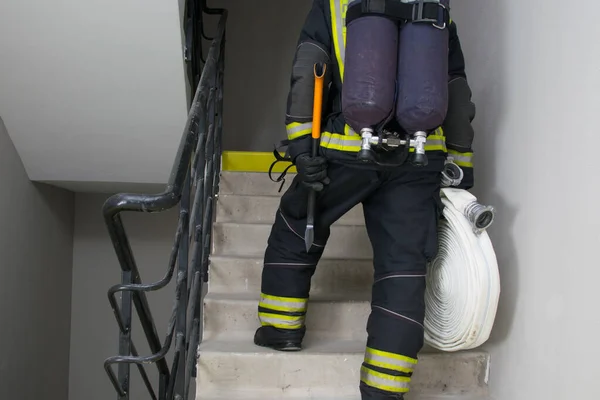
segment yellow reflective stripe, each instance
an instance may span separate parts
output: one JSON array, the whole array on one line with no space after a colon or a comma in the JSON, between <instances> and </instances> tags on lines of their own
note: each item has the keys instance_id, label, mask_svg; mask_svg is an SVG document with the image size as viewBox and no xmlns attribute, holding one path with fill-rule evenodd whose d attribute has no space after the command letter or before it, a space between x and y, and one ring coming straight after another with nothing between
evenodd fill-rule
<instances>
[{"instance_id":1,"label":"yellow reflective stripe","mask_svg":"<svg viewBox=\"0 0 600 400\"><path fill-rule=\"evenodd\" d=\"M380 356L397 360L402 361L403 361L412 365L416 365L419 361L417 359L395 353L387 352L367 347L367 351L368 353Z\"/></svg>"},{"instance_id":2,"label":"yellow reflective stripe","mask_svg":"<svg viewBox=\"0 0 600 400\"><path fill-rule=\"evenodd\" d=\"M277 328L286 329L298 329L303 327L305 319L305 316L292 316L276 314L271 313L259 312L258 315L262 326L272 326Z\"/></svg>"},{"instance_id":3,"label":"yellow reflective stripe","mask_svg":"<svg viewBox=\"0 0 600 400\"><path fill-rule=\"evenodd\" d=\"M440 151L447 152L447 149L445 141L445 137L434 133L434 134L428 136L425 146L425 151ZM414 148L412 148L408 151L415 152Z\"/></svg>"},{"instance_id":4,"label":"yellow reflective stripe","mask_svg":"<svg viewBox=\"0 0 600 400\"><path fill-rule=\"evenodd\" d=\"M306 312L308 299L294 298L281 297L273 296L262 293L260 298L259 307L273 310L289 312Z\"/></svg>"},{"instance_id":5,"label":"yellow reflective stripe","mask_svg":"<svg viewBox=\"0 0 600 400\"><path fill-rule=\"evenodd\" d=\"M344 131L345 135L350 136L359 136L349 125L345 124Z\"/></svg>"},{"instance_id":6,"label":"yellow reflective stripe","mask_svg":"<svg viewBox=\"0 0 600 400\"><path fill-rule=\"evenodd\" d=\"M320 145L325 148L342 151L355 152L360 151L362 141L361 137L356 134L352 135L347 135L328 132L323 132ZM446 152L447 150L445 142L445 137L437 134L433 134L427 137L427 141L425 147L425 151L441 151ZM408 151L414 152L414 148L412 148Z\"/></svg>"},{"instance_id":7,"label":"yellow reflective stripe","mask_svg":"<svg viewBox=\"0 0 600 400\"><path fill-rule=\"evenodd\" d=\"M384 391L396 393L405 393L409 391L409 385L411 378L402 376L395 376L375 371L364 366L361 366L361 381L370 386Z\"/></svg>"},{"instance_id":8,"label":"yellow reflective stripe","mask_svg":"<svg viewBox=\"0 0 600 400\"><path fill-rule=\"evenodd\" d=\"M406 356L382 351L367 347L365 354L365 363L391 370L409 373L413 372L414 366L417 364L418 360Z\"/></svg>"},{"instance_id":9,"label":"yellow reflective stripe","mask_svg":"<svg viewBox=\"0 0 600 400\"><path fill-rule=\"evenodd\" d=\"M343 82L344 70L346 35L345 16L348 5L348 0L330 0L330 7L332 31L335 53L339 69L341 82Z\"/></svg>"},{"instance_id":10,"label":"yellow reflective stripe","mask_svg":"<svg viewBox=\"0 0 600 400\"><path fill-rule=\"evenodd\" d=\"M261 293L261 298L278 301L285 302L298 302L296 303L303 302L307 302L309 298L298 298L286 297L269 295L264 293Z\"/></svg>"},{"instance_id":11,"label":"yellow reflective stripe","mask_svg":"<svg viewBox=\"0 0 600 400\"><path fill-rule=\"evenodd\" d=\"M454 162L456 164L459 166L472 168L474 167L473 160L473 155L475 155L471 152L468 152L462 153L454 150L448 149L448 154L451 155Z\"/></svg>"},{"instance_id":12,"label":"yellow reflective stripe","mask_svg":"<svg viewBox=\"0 0 600 400\"><path fill-rule=\"evenodd\" d=\"M287 133L289 141L305 135L312 133L312 122L302 123L295 122L287 125L286 126Z\"/></svg>"},{"instance_id":13,"label":"yellow reflective stripe","mask_svg":"<svg viewBox=\"0 0 600 400\"><path fill-rule=\"evenodd\" d=\"M362 139L359 135L354 136L350 136L346 135L327 132L323 132L320 145L325 148L343 151L356 152L360 151Z\"/></svg>"}]
</instances>

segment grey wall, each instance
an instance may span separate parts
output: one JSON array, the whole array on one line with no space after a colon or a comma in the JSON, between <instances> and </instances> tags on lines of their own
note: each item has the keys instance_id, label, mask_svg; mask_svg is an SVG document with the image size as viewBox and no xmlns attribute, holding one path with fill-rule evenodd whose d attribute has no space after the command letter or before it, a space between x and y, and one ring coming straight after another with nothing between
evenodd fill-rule
<instances>
[{"instance_id":1,"label":"grey wall","mask_svg":"<svg viewBox=\"0 0 600 400\"><path fill-rule=\"evenodd\" d=\"M104 359L118 354L118 328L107 298L108 289L121 281L119 265L102 217L101 208L108 195L98 194L77 194L75 202L75 236L73 252L73 289L69 399L106 400L117 396L103 368ZM177 219L176 211L157 214L124 214L124 222L143 281L147 283L159 280L166 271L168 258L175 234ZM148 298L161 340L165 336L167 324L174 300L174 287L172 284L162 290L149 294ZM150 355L149 350L136 316L133 328L134 342L141 354ZM147 396L141 389L141 382L137 369L132 366L132 400L147 400ZM151 380L156 383L155 366L150 366Z\"/></svg>"},{"instance_id":2,"label":"grey wall","mask_svg":"<svg viewBox=\"0 0 600 400\"><path fill-rule=\"evenodd\" d=\"M277 0L252 1L239 0L219 0L211 2L216 6L224 7L229 10L225 67L224 100L224 150L259 151L269 152L273 150L273 144L286 138L285 119L286 104L293 58L299 33L312 1L306 0L281 1Z\"/></svg>"},{"instance_id":3,"label":"grey wall","mask_svg":"<svg viewBox=\"0 0 600 400\"><path fill-rule=\"evenodd\" d=\"M64 400L67 396L70 329L70 316L74 197L72 193L41 184L34 184L29 181L22 163L0 118L0 341L0 399Z\"/></svg>"},{"instance_id":4,"label":"grey wall","mask_svg":"<svg viewBox=\"0 0 600 400\"><path fill-rule=\"evenodd\" d=\"M600 2L585 0L577 4L588 12L575 20L564 17L563 2L556 0L489 0L454 1L453 18L458 22L478 112L475 122L476 177L477 193L484 201L498 206L498 218L490 232L498 257L502 282L501 301L493 335L487 347L492 355L490 386L496 399L530 400L599 399L597 378L600 374L600 349L595 342L600 326L597 295L600 272L598 257L600 218L596 201L600 195L597 160L600 137L592 126L597 120L600 103L600 54L597 43L600 30L593 17L600 12Z\"/></svg>"}]
</instances>

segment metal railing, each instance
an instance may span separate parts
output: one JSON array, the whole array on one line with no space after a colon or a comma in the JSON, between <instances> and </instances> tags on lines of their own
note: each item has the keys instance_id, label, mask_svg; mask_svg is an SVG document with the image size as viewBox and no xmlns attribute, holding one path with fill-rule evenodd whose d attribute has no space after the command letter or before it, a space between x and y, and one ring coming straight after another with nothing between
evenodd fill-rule
<instances>
[{"instance_id":1,"label":"metal railing","mask_svg":"<svg viewBox=\"0 0 600 400\"><path fill-rule=\"evenodd\" d=\"M108 290L108 297L119 327L119 355L106 359L104 366L120 400L130 400L131 364L136 365L152 400L188 400L192 378L195 374L202 317L202 291L207 281L215 201L218 194L221 163L224 54L227 11L223 9L209 9L204 1L190 0L186 8L187 23L191 23L192 40L186 40L186 62L193 61L189 72L190 83L195 90L187 121L166 188L161 194L115 194L104 203L103 212L106 225L122 270L121 283ZM153 213L171 209L179 205L179 217L174 242L164 277L159 282L143 283L120 215L127 211ZM145 293L163 289L176 275L174 307L162 343ZM216 34L213 38L205 60L202 59L201 37L207 38L202 21L203 14L219 14L219 19ZM152 354L147 356L140 355L131 338L132 317L134 307ZM155 364L158 371L158 388L152 383L146 370L147 364ZM169 367L165 357L174 348L172 363Z\"/></svg>"}]
</instances>

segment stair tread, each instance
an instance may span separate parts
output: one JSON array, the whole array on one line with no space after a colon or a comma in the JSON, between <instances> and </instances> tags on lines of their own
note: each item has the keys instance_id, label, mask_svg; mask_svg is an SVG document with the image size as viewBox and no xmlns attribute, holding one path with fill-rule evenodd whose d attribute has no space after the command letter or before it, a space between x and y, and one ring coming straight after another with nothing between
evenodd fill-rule
<instances>
[{"instance_id":1,"label":"stair tread","mask_svg":"<svg viewBox=\"0 0 600 400\"><path fill-rule=\"evenodd\" d=\"M311 337L309 333L303 342L303 349L299 352L281 352L267 348L255 345L252 337L241 340L206 340L201 343L200 348L200 353L219 353L242 354L260 355L279 356L283 357L308 355L341 356L346 355L350 356L363 355L365 351L366 342L362 340L316 339ZM476 356L484 356L488 353L478 350L471 350L452 353L444 353L425 349L420 353L419 358L428 357L454 357L463 355Z\"/></svg>"},{"instance_id":2,"label":"stair tread","mask_svg":"<svg viewBox=\"0 0 600 400\"><path fill-rule=\"evenodd\" d=\"M303 344L303 351L295 353L280 352L267 348L258 346L253 343L252 338L248 338L248 340L208 340L202 343L199 351L207 353L212 352L218 353L223 352L242 354L246 354L276 355L287 356L295 354L300 356L304 354L317 355L337 355L344 354L353 355L359 353L364 353L365 347L365 341L347 340L312 340L307 336Z\"/></svg>"},{"instance_id":3,"label":"stair tread","mask_svg":"<svg viewBox=\"0 0 600 400\"><path fill-rule=\"evenodd\" d=\"M253 345L252 334L239 340L206 340L200 345L198 362L200 399L227 395L231 398L249 398L256 397L282 399L295 399L358 398L358 383L360 379L360 368L363 361L366 341L330 339L316 340L309 335L305 339L303 352L281 352ZM418 367L414 372L412 385L414 392L423 395L451 394L458 395L483 396L487 394L487 384L485 380L489 363L489 354L475 350L458 353L420 353Z\"/></svg>"},{"instance_id":4,"label":"stair tread","mask_svg":"<svg viewBox=\"0 0 600 400\"><path fill-rule=\"evenodd\" d=\"M296 174L288 171L287 177L281 191L279 191L281 184L272 182L267 173L257 172L244 172L222 171L220 182L220 195L230 194L259 195L274 197L281 197L284 192L288 189Z\"/></svg>"},{"instance_id":5,"label":"stair tread","mask_svg":"<svg viewBox=\"0 0 600 400\"><path fill-rule=\"evenodd\" d=\"M212 253L219 255L242 255L258 257L264 256L265 251L272 228L272 223L218 222L214 224ZM323 259L336 258L345 258L353 260L369 260L373 258L372 246L365 226L357 224L339 225L334 224L331 228L331 234L322 256ZM304 228L299 232L295 232L299 242L304 248Z\"/></svg>"},{"instance_id":6,"label":"stair tread","mask_svg":"<svg viewBox=\"0 0 600 400\"><path fill-rule=\"evenodd\" d=\"M346 296L334 296L330 294L312 296L309 302L306 322L309 334L307 336L315 336L323 339L354 340L366 340L366 322L371 309L369 300L365 297L351 299ZM209 292L205 298L204 332L206 340L251 340L260 323L258 316L259 291L232 293L211 293L209 288Z\"/></svg>"},{"instance_id":7,"label":"stair tread","mask_svg":"<svg viewBox=\"0 0 600 400\"><path fill-rule=\"evenodd\" d=\"M280 197L269 195L258 194L254 195L244 194L224 194L219 197L216 220L218 222L235 222L272 224L275 220L276 215L280 204ZM363 209L362 204L358 204L342 216L334 223L335 226L344 225L365 225Z\"/></svg>"}]
</instances>

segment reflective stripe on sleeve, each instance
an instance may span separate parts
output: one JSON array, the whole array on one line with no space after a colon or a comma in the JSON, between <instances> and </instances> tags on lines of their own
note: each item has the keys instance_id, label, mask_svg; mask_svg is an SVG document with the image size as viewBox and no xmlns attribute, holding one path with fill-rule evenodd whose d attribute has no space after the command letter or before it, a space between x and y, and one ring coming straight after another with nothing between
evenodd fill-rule
<instances>
[{"instance_id":1,"label":"reflective stripe on sleeve","mask_svg":"<svg viewBox=\"0 0 600 400\"><path fill-rule=\"evenodd\" d=\"M312 133L312 122L302 123L294 122L287 125L286 126L287 133L289 141Z\"/></svg>"},{"instance_id":2,"label":"reflective stripe on sleeve","mask_svg":"<svg viewBox=\"0 0 600 400\"><path fill-rule=\"evenodd\" d=\"M473 168L474 164L473 163L473 153L471 152L467 152L463 153L453 150L448 149L448 153L452 158L455 163L459 166L471 168Z\"/></svg>"}]
</instances>

